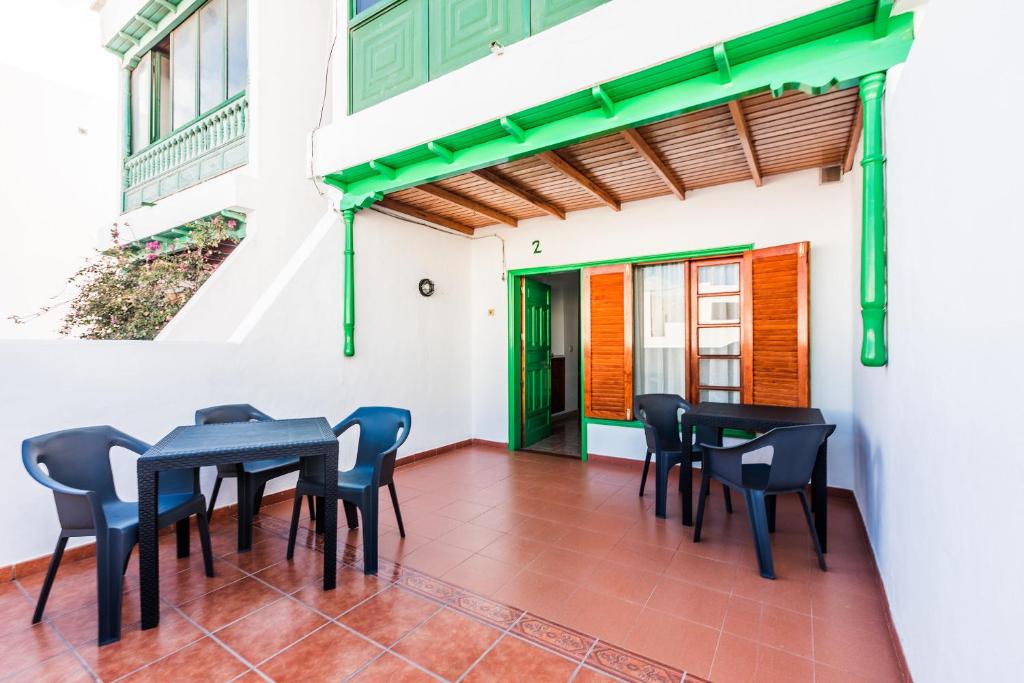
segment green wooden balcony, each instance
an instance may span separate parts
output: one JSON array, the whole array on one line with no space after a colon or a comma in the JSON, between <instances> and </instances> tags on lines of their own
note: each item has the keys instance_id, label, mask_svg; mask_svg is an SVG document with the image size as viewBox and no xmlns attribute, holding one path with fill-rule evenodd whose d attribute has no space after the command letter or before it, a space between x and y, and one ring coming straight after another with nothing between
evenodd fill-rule
<instances>
[{"instance_id":1,"label":"green wooden balcony","mask_svg":"<svg viewBox=\"0 0 1024 683\"><path fill-rule=\"evenodd\" d=\"M249 113L246 92L241 92L210 111L125 159L123 170L123 211L129 211L246 164L248 159L247 134Z\"/></svg>"}]
</instances>

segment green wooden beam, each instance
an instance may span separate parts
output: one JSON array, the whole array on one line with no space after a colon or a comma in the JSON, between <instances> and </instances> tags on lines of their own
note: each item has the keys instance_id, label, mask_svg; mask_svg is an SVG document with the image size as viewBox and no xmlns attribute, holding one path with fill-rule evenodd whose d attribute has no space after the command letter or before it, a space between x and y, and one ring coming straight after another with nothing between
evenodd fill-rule
<instances>
[{"instance_id":1,"label":"green wooden beam","mask_svg":"<svg viewBox=\"0 0 1024 683\"><path fill-rule=\"evenodd\" d=\"M615 116L615 104L611 98L601 86L597 85L592 88L591 93L596 102L607 118L611 118Z\"/></svg>"},{"instance_id":2,"label":"green wooden beam","mask_svg":"<svg viewBox=\"0 0 1024 683\"><path fill-rule=\"evenodd\" d=\"M135 20L146 27L150 31L155 31L157 28L157 24L154 22L138 14L136 14L134 18Z\"/></svg>"},{"instance_id":3,"label":"green wooden beam","mask_svg":"<svg viewBox=\"0 0 1024 683\"><path fill-rule=\"evenodd\" d=\"M374 160L369 163L371 169L378 173L382 177L391 180L395 179L396 169L378 160Z\"/></svg>"},{"instance_id":4,"label":"green wooden beam","mask_svg":"<svg viewBox=\"0 0 1024 683\"><path fill-rule=\"evenodd\" d=\"M453 163L454 159L454 153L446 147L435 141L427 143L427 147L430 152L447 163Z\"/></svg>"},{"instance_id":5,"label":"green wooden beam","mask_svg":"<svg viewBox=\"0 0 1024 683\"><path fill-rule=\"evenodd\" d=\"M864 119L863 128L862 242L861 247L861 301L863 328L861 355L861 364L871 367L885 366L888 360L885 337L885 321L887 300L886 287L886 226L882 100L885 81L885 72L869 74L860 80L860 94Z\"/></svg>"},{"instance_id":6,"label":"green wooden beam","mask_svg":"<svg viewBox=\"0 0 1024 683\"><path fill-rule=\"evenodd\" d=\"M895 0L879 0L875 14L874 22L875 36L881 38L887 33L889 23Z\"/></svg>"},{"instance_id":7,"label":"green wooden beam","mask_svg":"<svg viewBox=\"0 0 1024 683\"><path fill-rule=\"evenodd\" d=\"M171 13L175 13L178 8L167 0L153 0L154 3L164 8L167 12Z\"/></svg>"},{"instance_id":8,"label":"green wooden beam","mask_svg":"<svg viewBox=\"0 0 1024 683\"><path fill-rule=\"evenodd\" d=\"M717 68L721 78L721 83L728 83L732 80L731 67L726 49L724 43L718 43L713 48L713 54Z\"/></svg>"},{"instance_id":9,"label":"green wooden beam","mask_svg":"<svg viewBox=\"0 0 1024 683\"><path fill-rule=\"evenodd\" d=\"M327 175L327 182L345 185L345 202L351 206L364 205L375 194L384 194L569 145L585 140L727 102L757 92L768 90L779 93L792 88L817 95L833 88L855 85L862 76L885 70L905 60L913 41L912 14L903 14L889 19L885 36L876 39L874 24L868 24L730 66L731 81L725 84L717 70L691 79L645 92L615 103L615 118L608 118L602 109L584 111L525 130L507 116L496 121L509 135L454 151L453 163L434 157L394 168L393 178L383 174L346 181L345 171Z\"/></svg>"}]
</instances>

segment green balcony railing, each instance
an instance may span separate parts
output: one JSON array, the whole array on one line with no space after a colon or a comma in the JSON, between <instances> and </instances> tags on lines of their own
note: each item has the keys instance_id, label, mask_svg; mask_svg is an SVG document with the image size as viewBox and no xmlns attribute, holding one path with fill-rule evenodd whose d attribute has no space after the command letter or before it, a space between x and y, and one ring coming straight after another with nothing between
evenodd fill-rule
<instances>
[{"instance_id":1,"label":"green balcony railing","mask_svg":"<svg viewBox=\"0 0 1024 683\"><path fill-rule=\"evenodd\" d=\"M247 163L247 150L245 143L249 116L247 95L243 92L224 102L217 108L184 125L166 137L150 145L127 158L123 167L124 211L136 208L146 201L153 201L201 181Z\"/></svg>"}]
</instances>

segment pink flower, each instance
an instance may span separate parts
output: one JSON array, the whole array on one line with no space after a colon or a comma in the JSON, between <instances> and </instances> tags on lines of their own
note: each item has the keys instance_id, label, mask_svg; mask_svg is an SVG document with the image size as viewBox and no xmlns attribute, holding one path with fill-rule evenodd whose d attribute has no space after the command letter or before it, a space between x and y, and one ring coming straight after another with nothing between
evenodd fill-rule
<instances>
[{"instance_id":1,"label":"pink flower","mask_svg":"<svg viewBox=\"0 0 1024 683\"><path fill-rule=\"evenodd\" d=\"M235 229L237 225L237 221L233 219L229 219L227 222L227 225L229 229Z\"/></svg>"},{"instance_id":2,"label":"pink flower","mask_svg":"<svg viewBox=\"0 0 1024 683\"><path fill-rule=\"evenodd\" d=\"M157 259L157 255L152 253L146 254L145 258L147 262L151 262Z\"/></svg>"},{"instance_id":3,"label":"pink flower","mask_svg":"<svg viewBox=\"0 0 1024 683\"><path fill-rule=\"evenodd\" d=\"M160 247L160 243L157 241L148 241L146 244L146 248L151 251L158 251Z\"/></svg>"}]
</instances>

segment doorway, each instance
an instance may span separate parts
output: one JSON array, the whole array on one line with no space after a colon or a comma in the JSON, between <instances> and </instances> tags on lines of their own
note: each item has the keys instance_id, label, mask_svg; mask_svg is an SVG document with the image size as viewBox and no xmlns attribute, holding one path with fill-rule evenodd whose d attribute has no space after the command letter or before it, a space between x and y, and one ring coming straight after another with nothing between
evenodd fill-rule
<instances>
[{"instance_id":1,"label":"doorway","mask_svg":"<svg viewBox=\"0 0 1024 683\"><path fill-rule=\"evenodd\" d=\"M522 277L520 285L520 352L521 374L520 402L521 408L521 448L544 453L577 458L581 457L580 391L579 375L580 357L580 274L578 270Z\"/></svg>"}]
</instances>

